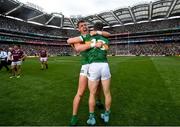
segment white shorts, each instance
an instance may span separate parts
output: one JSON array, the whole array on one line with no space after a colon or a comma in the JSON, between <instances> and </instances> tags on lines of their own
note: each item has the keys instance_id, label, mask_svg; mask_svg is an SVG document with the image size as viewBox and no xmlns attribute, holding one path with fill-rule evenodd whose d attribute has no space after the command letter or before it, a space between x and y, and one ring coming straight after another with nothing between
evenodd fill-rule
<instances>
[{"instance_id":1,"label":"white shorts","mask_svg":"<svg viewBox=\"0 0 180 127\"><path fill-rule=\"evenodd\" d=\"M22 65L22 61L16 61L18 62L13 62L12 61L11 66L18 65Z\"/></svg>"},{"instance_id":2,"label":"white shorts","mask_svg":"<svg viewBox=\"0 0 180 127\"><path fill-rule=\"evenodd\" d=\"M110 68L109 67L108 63L92 63L91 65L90 63L88 74L88 79L92 81L107 80L111 78Z\"/></svg>"},{"instance_id":3,"label":"white shorts","mask_svg":"<svg viewBox=\"0 0 180 127\"><path fill-rule=\"evenodd\" d=\"M40 57L40 61L43 62L47 62L48 58L46 57Z\"/></svg>"},{"instance_id":4,"label":"white shorts","mask_svg":"<svg viewBox=\"0 0 180 127\"><path fill-rule=\"evenodd\" d=\"M89 64L84 64L86 65L82 65L80 72L80 75L86 76L87 78L88 74Z\"/></svg>"}]
</instances>

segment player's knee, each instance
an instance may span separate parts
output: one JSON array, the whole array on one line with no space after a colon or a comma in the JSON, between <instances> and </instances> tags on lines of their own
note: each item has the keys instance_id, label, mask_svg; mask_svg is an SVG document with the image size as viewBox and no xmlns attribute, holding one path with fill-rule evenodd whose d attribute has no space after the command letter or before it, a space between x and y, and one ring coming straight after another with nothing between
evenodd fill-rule
<instances>
[{"instance_id":1,"label":"player's knee","mask_svg":"<svg viewBox=\"0 0 180 127\"><path fill-rule=\"evenodd\" d=\"M94 96L95 97L96 96L96 92L90 92L90 96Z\"/></svg>"},{"instance_id":2,"label":"player's knee","mask_svg":"<svg viewBox=\"0 0 180 127\"><path fill-rule=\"evenodd\" d=\"M82 93L77 93L77 96L80 98L85 94L81 92Z\"/></svg>"},{"instance_id":3,"label":"player's knee","mask_svg":"<svg viewBox=\"0 0 180 127\"><path fill-rule=\"evenodd\" d=\"M105 96L111 96L111 95L110 91L106 91L105 94Z\"/></svg>"}]
</instances>

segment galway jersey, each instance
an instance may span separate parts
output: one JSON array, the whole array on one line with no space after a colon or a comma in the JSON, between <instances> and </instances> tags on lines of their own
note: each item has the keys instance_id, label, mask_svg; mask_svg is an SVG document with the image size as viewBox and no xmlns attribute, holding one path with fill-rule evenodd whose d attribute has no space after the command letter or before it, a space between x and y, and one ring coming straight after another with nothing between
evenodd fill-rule
<instances>
[{"instance_id":1,"label":"galway jersey","mask_svg":"<svg viewBox=\"0 0 180 127\"><path fill-rule=\"evenodd\" d=\"M11 54L12 56L12 61L15 62L20 61L24 54L22 50L18 49L19 50L12 50Z\"/></svg>"},{"instance_id":2,"label":"galway jersey","mask_svg":"<svg viewBox=\"0 0 180 127\"><path fill-rule=\"evenodd\" d=\"M40 57L47 57L47 53L46 50L41 50L39 51Z\"/></svg>"}]
</instances>

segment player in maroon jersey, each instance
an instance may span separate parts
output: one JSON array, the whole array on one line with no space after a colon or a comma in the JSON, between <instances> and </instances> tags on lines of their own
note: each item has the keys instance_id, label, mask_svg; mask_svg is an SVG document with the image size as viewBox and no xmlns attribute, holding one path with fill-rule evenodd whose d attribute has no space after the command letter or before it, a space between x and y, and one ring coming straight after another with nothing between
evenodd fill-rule
<instances>
[{"instance_id":1,"label":"player in maroon jersey","mask_svg":"<svg viewBox=\"0 0 180 127\"><path fill-rule=\"evenodd\" d=\"M47 64L48 58L48 54L46 49L45 48L41 48L39 52L39 56L41 64L41 70L44 70L44 68L48 69L48 62Z\"/></svg>"},{"instance_id":2,"label":"player in maroon jersey","mask_svg":"<svg viewBox=\"0 0 180 127\"><path fill-rule=\"evenodd\" d=\"M12 76L9 78L12 78L16 76L18 78L20 78L21 70L22 61L23 61L25 57L24 52L20 49L20 45L15 45L12 51L11 52L12 63L11 64L12 72Z\"/></svg>"}]
</instances>

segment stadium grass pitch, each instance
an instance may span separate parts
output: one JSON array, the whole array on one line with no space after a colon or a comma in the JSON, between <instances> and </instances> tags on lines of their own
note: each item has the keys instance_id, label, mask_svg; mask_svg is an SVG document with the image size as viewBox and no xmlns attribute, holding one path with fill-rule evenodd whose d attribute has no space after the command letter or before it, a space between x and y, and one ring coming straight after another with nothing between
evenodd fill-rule
<instances>
[{"instance_id":1,"label":"stadium grass pitch","mask_svg":"<svg viewBox=\"0 0 180 127\"><path fill-rule=\"evenodd\" d=\"M112 111L109 125L123 126L134 125L180 125L180 57L109 57L109 61L112 75L112 82L111 86L112 96L112 106L111 111ZM9 79L9 75L4 68L0 73L0 125L42 125L50 126L61 125L65 126L69 124L71 117L73 98L76 92L80 68L80 57L55 57L49 59L49 70L40 70L40 65L38 59L27 59L23 64L23 76L19 79ZM87 90L80 106L78 117L79 119L78 125L86 125L86 121L88 117L88 90ZM99 116L101 111L96 110L97 125L104 125Z\"/></svg>"}]
</instances>

